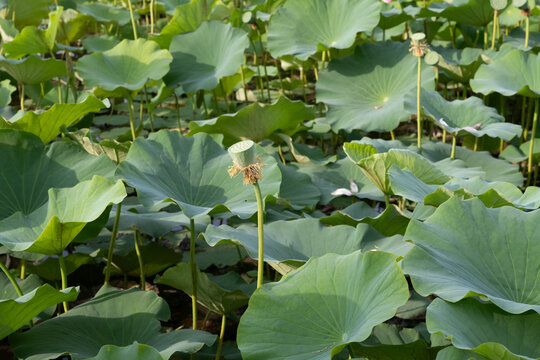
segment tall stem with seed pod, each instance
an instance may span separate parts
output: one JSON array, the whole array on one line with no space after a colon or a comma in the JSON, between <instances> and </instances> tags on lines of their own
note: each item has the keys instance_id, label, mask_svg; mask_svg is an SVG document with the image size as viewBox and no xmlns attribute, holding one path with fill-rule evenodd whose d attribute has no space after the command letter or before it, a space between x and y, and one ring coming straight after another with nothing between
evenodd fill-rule
<instances>
[{"instance_id":1,"label":"tall stem with seed pod","mask_svg":"<svg viewBox=\"0 0 540 360\"><path fill-rule=\"evenodd\" d=\"M418 148L421 148L421 139L422 132L421 113L420 101L421 87L421 67L422 57L425 53L426 48L425 37L425 33L416 33L411 36L411 46L410 50L413 54L418 59L417 66L417 123L417 144Z\"/></svg>"},{"instance_id":2,"label":"tall stem with seed pod","mask_svg":"<svg viewBox=\"0 0 540 360\"><path fill-rule=\"evenodd\" d=\"M264 235L263 231L264 215L264 210L262 197L258 181L262 179L262 163L255 155L255 147L253 141L249 140L245 140L232 145L228 150L233 160L233 166L228 170L231 177L242 171L243 175L243 180L244 184L251 184L253 185L257 201L258 249L258 255L257 288L261 286L263 282L264 256Z\"/></svg>"}]
</instances>

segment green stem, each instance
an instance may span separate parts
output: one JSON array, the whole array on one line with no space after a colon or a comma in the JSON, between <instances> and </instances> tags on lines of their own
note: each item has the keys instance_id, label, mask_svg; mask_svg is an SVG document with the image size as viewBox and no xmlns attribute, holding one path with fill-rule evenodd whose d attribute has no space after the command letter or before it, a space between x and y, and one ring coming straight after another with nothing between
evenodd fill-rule
<instances>
[{"instance_id":1,"label":"green stem","mask_svg":"<svg viewBox=\"0 0 540 360\"><path fill-rule=\"evenodd\" d=\"M533 123L531 133L531 137L529 149L529 155L527 168L528 172L527 177L527 186L529 185L531 178L533 151L534 143L536 132L539 104L539 99L537 98L535 99L534 108Z\"/></svg>"},{"instance_id":2,"label":"green stem","mask_svg":"<svg viewBox=\"0 0 540 360\"><path fill-rule=\"evenodd\" d=\"M175 92L174 96L176 112L177 121L180 134L181 133L182 133L181 123L180 114L179 106L178 97Z\"/></svg>"},{"instance_id":3,"label":"green stem","mask_svg":"<svg viewBox=\"0 0 540 360\"><path fill-rule=\"evenodd\" d=\"M215 360L219 360L221 357L221 353L226 326L226 315L222 315L222 318L221 329L218 342L218 346L216 354Z\"/></svg>"},{"instance_id":4,"label":"green stem","mask_svg":"<svg viewBox=\"0 0 540 360\"><path fill-rule=\"evenodd\" d=\"M128 102L128 106L130 126L132 135L132 140L134 141L136 138L135 126L134 121L134 113L133 102L130 94L127 98Z\"/></svg>"},{"instance_id":5,"label":"green stem","mask_svg":"<svg viewBox=\"0 0 540 360\"><path fill-rule=\"evenodd\" d=\"M422 60L420 56L418 56L418 60L417 85L417 136L417 147L421 149L421 137L422 133L421 114L420 102L421 88L421 60Z\"/></svg>"},{"instance_id":6,"label":"green stem","mask_svg":"<svg viewBox=\"0 0 540 360\"><path fill-rule=\"evenodd\" d=\"M104 284L109 284L110 277L112 264L112 260L114 248L118 230L118 226L120 218L122 204L120 202L117 206L115 219L112 232L109 249L108 251L107 262L105 273L105 279Z\"/></svg>"},{"instance_id":7,"label":"green stem","mask_svg":"<svg viewBox=\"0 0 540 360\"><path fill-rule=\"evenodd\" d=\"M446 143L447 132L446 129L443 129L442 139L442 143Z\"/></svg>"},{"instance_id":8,"label":"green stem","mask_svg":"<svg viewBox=\"0 0 540 360\"><path fill-rule=\"evenodd\" d=\"M263 283L264 255L264 235L263 231L264 215L263 203L260 188L257 180L253 185L257 201L257 205L258 239L258 260L257 283L257 288L259 288Z\"/></svg>"},{"instance_id":9,"label":"green stem","mask_svg":"<svg viewBox=\"0 0 540 360\"><path fill-rule=\"evenodd\" d=\"M140 238L140 234L139 230L135 227L132 227L134 231L134 243L136 254L138 259L140 275L140 286L141 290L145 291L146 289L145 283L146 284L145 278L144 265L142 257L140 250L140 245L142 245L143 244L139 244Z\"/></svg>"},{"instance_id":10,"label":"green stem","mask_svg":"<svg viewBox=\"0 0 540 360\"><path fill-rule=\"evenodd\" d=\"M522 134L520 140L520 145L522 144L525 132L525 124L526 106L526 98L527 97L523 96L522 101L521 116L521 120Z\"/></svg>"},{"instance_id":11,"label":"green stem","mask_svg":"<svg viewBox=\"0 0 540 360\"><path fill-rule=\"evenodd\" d=\"M21 265L20 276L21 280L23 280L25 279L26 267L27 262L26 259L21 259Z\"/></svg>"},{"instance_id":12,"label":"green stem","mask_svg":"<svg viewBox=\"0 0 540 360\"><path fill-rule=\"evenodd\" d=\"M386 208L389 208L390 204L389 197L388 193L384 193L385 201Z\"/></svg>"},{"instance_id":13,"label":"green stem","mask_svg":"<svg viewBox=\"0 0 540 360\"><path fill-rule=\"evenodd\" d=\"M456 142L457 142L456 136L452 135L452 141L451 156L450 154L451 159L454 159L455 157Z\"/></svg>"},{"instance_id":14,"label":"green stem","mask_svg":"<svg viewBox=\"0 0 540 360\"><path fill-rule=\"evenodd\" d=\"M150 24L151 22L150 33L153 34L154 32L154 0L151 0L150 3Z\"/></svg>"},{"instance_id":15,"label":"green stem","mask_svg":"<svg viewBox=\"0 0 540 360\"><path fill-rule=\"evenodd\" d=\"M478 147L479 138L477 137L475 137L474 148L473 146L473 151L477 151Z\"/></svg>"},{"instance_id":16,"label":"green stem","mask_svg":"<svg viewBox=\"0 0 540 360\"><path fill-rule=\"evenodd\" d=\"M63 290L67 288L67 271L64 259L62 254L61 252L58 256L59 263L61 275L61 285L62 283L61 289ZM68 303L64 301L63 304L64 312L67 312L69 309Z\"/></svg>"},{"instance_id":17,"label":"green stem","mask_svg":"<svg viewBox=\"0 0 540 360\"><path fill-rule=\"evenodd\" d=\"M137 34L135 22L132 5L131 0L127 0L129 9L132 26L134 38L136 40L138 39Z\"/></svg>"},{"instance_id":18,"label":"green stem","mask_svg":"<svg viewBox=\"0 0 540 360\"><path fill-rule=\"evenodd\" d=\"M150 124L150 128L151 132L154 132L154 130L152 112L149 106L148 94L146 84L144 87L145 101L147 112Z\"/></svg>"},{"instance_id":19,"label":"green stem","mask_svg":"<svg viewBox=\"0 0 540 360\"><path fill-rule=\"evenodd\" d=\"M498 12L496 9L494 12L493 25L492 42L491 46L491 50L493 50L495 49L496 35L496 30L497 22Z\"/></svg>"},{"instance_id":20,"label":"green stem","mask_svg":"<svg viewBox=\"0 0 540 360\"><path fill-rule=\"evenodd\" d=\"M526 26L525 43L525 48L529 47L528 46L529 41L530 25L530 17L528 14L526 17Z\"/></svg>"},{"instance_id":21,"label":"green stem","mask_svg":"<svg viewBox=\"0 0 540 360\"><path fill-rule=\"evenodd\" d=\"M15 289L19 297L24 295L20 287L15 278L11 273L7 267L0 261L0 268L4 273L10 281Z\"/></svg>"},{"instance_id":22,"label":"green stem","mask_svg":"<svg viewBox=\"0 0 540 360\"><path fill-rule=\"evenodd\" d=\"M223 82L220 81L220 88L223 94L224 99L226 106L227 112L229 113L231 112L230 108L227 94L224 87Z\"/></svg>"},{"instance_id":23,"label":"green stem","mask_svg":"<svg viewBox=\"0 0 540 360\"><path fill-rule=\"evenodd\" d=\"M193 326L193 330L197 330L197 269L195 261L195 223L193 217L190 220L190 263L192 286L192 310Z\"/></svg>"},{"instance_id":24,"label":"green stem","mask_svg":"<svg viewBox=\"0 0 540 360\"><path fill-rule=\"evenodd\" d=\"M257 26L257 30L259 38L259 43L261 48L262 54L262 62L265 76L267 92L268 102L271 102L268 73L266 62L266 54L262 41L262 36L260 31Z\"/></svg>"},{"instance_id":25,"label":"green stem","mask_svg":"<svg viewBox=\"0 0 540 360\"><path fill-rule=\"evenodd\" d=\"M20 108L23 112L24 110L24 84L21 83L19 86L19 90L20 104Z\"/></svg>"},{"instance_id":26,"label":"green stem","mask_svg":"<svg viewBox=\"0 0 540 360\"><path fill-rule=\"evenodd\" d=\"M246 106L248 103L248 97L246 85L244 71L243 66L240 67L241 80L243 88L244 95L245 99L244 99Z\"/></svg>"}]
</instances>

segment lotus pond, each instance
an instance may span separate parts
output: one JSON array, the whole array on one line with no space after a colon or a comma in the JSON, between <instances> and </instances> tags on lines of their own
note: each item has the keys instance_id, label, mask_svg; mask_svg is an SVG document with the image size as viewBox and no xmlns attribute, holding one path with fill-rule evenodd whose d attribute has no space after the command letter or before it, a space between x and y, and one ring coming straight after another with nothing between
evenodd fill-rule
<instances>
[{"instance_id":1,"label":"lotus pond","mask_svg":"<svg viewBox=\"0 0 540 360\"><path fill-rule=\"evenodd\" d=\"M540 359L540 139L537 127L540 97L540 8L534 0L421 0L2 0L0 12L0 359L124 360L235 359L503 360Z\"/></svg>"}]
</instances>

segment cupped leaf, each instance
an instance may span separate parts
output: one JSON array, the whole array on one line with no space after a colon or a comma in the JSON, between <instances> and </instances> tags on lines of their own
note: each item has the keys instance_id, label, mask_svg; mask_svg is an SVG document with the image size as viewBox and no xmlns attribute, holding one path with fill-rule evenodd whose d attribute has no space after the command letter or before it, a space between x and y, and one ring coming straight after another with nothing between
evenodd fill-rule
<instances>
[{"instance_id":1,"label":"cupped leaf","mask_svg":"<svg viewBox=\"0 0 540 360\"><path fill-rule=\"evenodd\" d=\"M34 360L45 360L69 353L74 360L85 359L96 356L104 346L111 345L119 347L126 347L136 342L147 345L155 349L161 355L162 359L168 359L174 353L178 351L190 353L196 352L204 345L210 345L215 341L215 336L205 332L190 330L178 330L167 333L160 333L160 322L169 319L170 312L166 302L153 292L145 292L134 289L123 291L112 288L102 288L95 298L57 317L37 325L25 333L11 335L10 341L13 351L18 357Z\"/></svg>"},{"instance_id":2,"label":"cupped leaf","mask_svg":"<svg viewBox=\"0 0 540 360\"><path fill-rule=\"evenodd\" d=\"M19 83L32 85L33 84L39 84L49 80L55 77L66 75L66 66L64 61L58 60L52 58L44 59L34 55L27 56L27 58L19 60L8 59L0 55L0 69L7 72L9 74Z\"/></svg>"},{"instance_id":3,"label":"cupped leaf","mask_svg":"<svg viewBox=\"0 0 540 360\"><path fill-rule=\"evenodd\" d=\"M341 225L329 227L325 226L317 219L300 219L289 221L277 221L264 225L265 244L264 259L269 262L280 262L291 260L306 262L309 258L321 256L329 253L333 253L345 255L361 249L367 251L377 248L378 242L386 239L367 224L360 224L356 227ZM233 228L227 225L216 226L210 225L203 234L207 242L212 246L222 243L239 243L246 248L251 258L257 259L258 249L257 227L246 225L241 225L237 228Z\"/></svg>"},{"instance_id":4,"label":"cupped leaf","mask_svg":"<svg viewBox=\"0 0 540 360\"><path fill-rule=\"evenodd\" d=\"M171 42L169 49L173 57L170 72L163 78L168 87L182 86L185 92L193 93L199 90L214 90L222 77L233 75L237 72L244 61L244 51L249 45L248 35L242 30L217 21L205 21L195 31L175 36Z\"/></svg>"},{"instance_id":5,"label":"cupped leaf","mask_svg":"<svg viewBox=\"0 0 540 360\"><path fill-rule=\"evenodd\" d=\"M43 254L57 254L63 251L87 224L97 219L111 203L120 203L126 196L125 187L121 181L114 183L109 180L99 176L94 176L92 180L84 181L71 188L49 189L48 193L49 201L36 210L28 214L19 211L0 221L0 242L13 251L28 251Z\"/></svg>"},{"instance_id":6,"label":"cupped leaf","mask_svg":"<svg viewBox=\"0 0 540 360\"><path fill-rule=\"evenodd\" d=\"M48 6L53 3L53 0L29 0L25 1L13 0L8 0L3 3L7 2L8 10L4 17L7 19L12 19L18 29L22 29L23 27L28 25L37 26L41 24L42 19L46 17L49 11Z\"/></svg>"},{"instance_id":7,"label":"cupped leaf","mask_svg":"<svg viewBox=\"0 0 540 360\"><path fill-rule=\"evenodd\" d=\"M169 65L172 61L172 57L167 50L160 50L158 44L152 41L141 39L136 40L124 40L111 49L103 52L96 52L90 55L85 56L78 61L76 68L78 73L83 79L86 86L91 87L98 87L106 91L113 91L120 88L131 91L137 91L143 88L143 87L148 80L160 80L169 70Z\"/></svg>"},{"instance_id":8,"label":"cupped leaf","mask_svg":"<svg viewBox=\"0 0 540 360\"><path fill-rule=\"evenodd\" d=\"M46 111L42 112L35 112L31 111L24 113L19 113L7 120L0 117L0 128L15 129L32 133L36 135L46 144L56 138L65 128L78 122L86 114L98 111L109 105L107 99L103 102L91 94L78 104L56 104Z\"/></svg>"},{"instance_id":9,"label":"cupped leaf","mask_svg":"<svg viewBox=\"0 0 540 360\"><path fill-rule=\"evenodd\" d=\"M251 299L247 310L241 318L238 330L238 344L244 359L264 359L315 360L330 359L333 355L339 353L348 343L364 341L370 334L374 326L392 317L398 307L406 302L408 297L408 285L393 255L378 251L362 254L358 251L348 255L329 254L319 258L314 258L298 270L285 276L280 282L267 284L256 290Z\"/></svg>"},{"instance_id":10,"label":"cupped leaf","mask_svg":"<svg viewBox=\"0 0 540 360\"><path fill-rule=\"evenodd\" d=\"M474 299L466 299L454 304L448 303L440 299L435 299L428 308L426 316L427 327L430 332L440 334L446 338L450 338L454 347L460 349L473 351L489 359L512 360L524 359L531 360L540 358L540 346L536 336L540 330L540 315L534 311L518 315L510 314L491 304L482 303Z\"/></svg>"},{"instance_id":11,"label":"cupped leaf","mask_svg":"<svg viewBox=\"0 0 540 360\"><path fill-rule=\"evenodd\" d=\"M290 136L302 129L301 125L304 121L316 118L312 106L306 106L302 101L291 101L284 97L281 97L271 105L256 103L250 104L234 114L225 114L211 120L194 121L190 122L190 131L189 135L201 132L210 133L219 133L224 135L227 140L226 145L231 145L235 142L242 140L249 139L255 142L259 142L272 136L275 132L280 131Z\"/></svg>"},{"instance_id":12,"label":"cupped leaf","mask_svg":"<svg viewBox=\"0 0 540 360\"><path fill-rule=\"evenodd\" d=\"M218 314L225 315L247 304L249 300L249 295L240 290L227 291L208 278L206 274L197 270L197 301L208 309ZM186 263L181 263L176 266L167 270L160 278L158 282L160 284L167 285L183 291L190 296L193 292L192 289L190 264Z\"/></svg>"},{"instance_id":13,"label":"cupped leaf","mask_svg":"<svg viewBox=\"0 0 540 360\"><path fill-rule=\"evenodd\" d=\"M511 96L517 94L535 98L540 97L540 57L534 54L514 49L503 56L496 58L492 63L481 65L474 77L470 82L471 87L474 92L481 93L486 95L492 92L497 92L505 96Z\"/></svg>"},{"instance_id":14,"label":"cupped leaf","mask_svg":"<svg viewBox=\"0 0 540 360\"><path fill-rule=\"evenodd\" d=\"M174 201L188 218L205 214L222 205L238 216L245 218L250 216L257 211L254 190L242 183L241 177L231 178L227 172L232 163L229 154L223 149L207 134L197 134L192 137L184 137L177 132L163 130L152 134L146 139L137 139L131 147L126 160L119 165L117 175L136 188L141 203L149 208L165 201ZM281 176L275 160L259 148L258 153L265 165L263 169L263 180L259 182L263 196L271 195L277 197L281 180Z\"/></svg>"},{"instance_id":15,"label":"cupped leaf","mask_svg":"<svg viewBox=\"0 0 540 360\"><path fill-rule=\"evenodd\" d=\"M45 309L65 301L75 301L79 293L79 288L70 287L64 290L58 290L47 284L44 284L30 291L24 291L24 295L20 297L7 297L2 296L0 299L0 311L2 315L0 318L0 340L14 332L26 324Z\"/></svg>"},{"instance_id":16,"label":"cupped leaf","mask_svg":"<svg viewBox=\"0 0 540 360\"><path fill-rule=\"evenodd\" d=\"M128 24L130 21L130 13L126 8L120 7L115 6L111 4L101 3L95 1L91 2L77 3L77 10L81 13L90 16L99 22L110 23L115 23L121 26ZM134 13L135 20L139 19L138 18L138 14Z\"/></svg>"},{"instance_id":17,"label":"cupped leaf","mask_svg":"<svg viewBox=\"0 0 540 360\"><path fill-rule=\"evenodd\" d=\"M417 58L410 54L408 44L389 41L376 44L367 43L357 47L354 54L340 59L335 59L330 62L327 69L321 72L316 88L318 101L324 102L329 108L327 116L333 130L343 129L349 131L356 129L367 131L387 131L392 130L398 126L400 121L407 118L409 114L404 111L404 98L407 93L415 91L417 82ZM429 91L434 89L434 73L431 67L424 66L421 75L422 86Z\"/></svg>"},{"instance_id":18,"label":"cupped leaf","mask_svg":"<svg viewBox=\"0 0 540 360\"><path fill-rule=\"evenodd\" d=\"M437 91L421 91L421 104L425 114L432 118L435 123L447 131L455 136L461 135L470 134L476 137L488 136L501 139L508 141L520 135L522 131L521 126L509 123L504 123L504 117L498 114L497 110L493 108L485 106L483 101L479 98L473 96L463 100L446 101ZM416 95L410 92L406 97L406 106L411 112L416 110Z\"/></svg>"},{"instance_id":19,"label":"cupped leaf","mask_svg":"<svg viewBox=\"0 0 540 360\"><path fill-rule=\"evenodd\" d=\"M540 312L540 287L536 281L537 273L540 262L534 255L540 245L536 240L539 229L540 211L535 211L527 213L512 207L489 209L478 199L462 201L457 198L452 198L443 204L425 222L411 221L404 238L412 241L416 245L407 255L403 263L403 270L411 276L415 290L422 295L435 294L448 301L455 302L465 297L481 294L487 297L498 306L511 313L518 314L531 309Z\"/></svg>"},{"instance_id":20,"label":"cupped leaf","mask_svg":"<svg viewBox=\"0 0 540 360\"><path fill-rule=\"evenodd\" d=\"M48 199L48 190L52 188L65 188L72 187L82 181L91 179L94 174L109 178L113 176L115 168L114 163L104 155L98 157L90 155L80 147L64 142L57 142L46 148L38 137L32 134L15 130L1 129L0 134L0 151L3 155L0 159L0 165L2 172L10 176L0 177L0 197L4 200L0 201L0 219L6 218L17 212L25 214L30 214L45 204Z\"/></svg>"},{"instance_id":21,"label":"cupped leaf","mask_svg":"<svg viewBox=\"0 0 540 360\"><path fill-rule=\"evenodd\" d=\"M381 6L379 2L371 0L349 0L337 1L315 0L297 0L288 2L275 13L270 22L268 32L268 47L273 57L280 57L286 55L291 55L305 61L311 55L317 52L321 45L323 49L330 48L346 49L352 46L358 32L371 32L379 21L380 10Z\"/></svg>"},{"instance_id":22,"label":"cupped leaf","mask_svg":"<svg viewBox=\"0 0 540 360\"><path fill-rule=\"evenodd\" d=\"M442 17L452 21L474 26L483 27L490 23L493 19L493 10L489 1L477 0L458 0L458 1L438 3L432 3L427 8L428 11L422 11L420 14L427 17L436 16Z\"/></svg>"}]
</instances>

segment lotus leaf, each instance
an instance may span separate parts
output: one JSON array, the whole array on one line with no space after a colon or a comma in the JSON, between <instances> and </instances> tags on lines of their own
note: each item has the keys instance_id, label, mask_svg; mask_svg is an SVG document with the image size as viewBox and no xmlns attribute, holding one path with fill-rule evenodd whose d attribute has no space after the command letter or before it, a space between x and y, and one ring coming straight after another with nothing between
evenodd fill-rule
<instances>
[{"instance_id":1,"label":"lotus leaf","mask_svg":"<svg viewBox=\"0 0 540 360\"><path fill-rule=\"evenodd\" d=\"M137 91L143 88L148 80L160 80L169 70L169 65L173 59L167 50L160 50L158 44L152 41L141 39L136 40L124 40L110 50L95 53L85 56L78 61L76 69L80 75L84 80L85 85L89 87L98 87L106 91L112 92L118 89L124 89L130 91Z\"/></svg>"},{"instance_id":2,"label":"lotus leaf","mask_svg":"<svg viewBox=\"0 0 540 360\"><path fill-rule=\"evenodd\" d=\"M18 113L13 118L6 120L0 117L0 128L15 129L32 133L36 135L46 144L53 140L67 127L76 123L85 115L89 113L96 112L109 105L108 101L103 102L91 94L78 104L55 104L48 110L44 112L35 112L31 111L24 113Z\"/></svg>"},{"instance_id":3,"label":"lotus leaf","mask_svg":"<svg viewBox=\"0 0 540 360\"><path fill-rule=\"evenodd\" d=\"M0 56L0 69L10 74L18 83L27 84L39 84L49 80L55 77L66 75L66 66L64 61L56 60L52 58L44 59L34 55L31 55L26 58L19 60L10 59Z\"/></svg>"},{"instance_id":4,"label":"lotus leaf","mask_svg":"<svg viewBox=\"0 0 540 360\"><path fill-rule=\"evenodd\" d=\"M296 167L283 165L279 162L278 163L282 176L282 180L279 192L279 196L278 203L291 207L296 210L300 210L306 208L314 208L321 198L321 193L318 187L313 184L310 177L307 175L299 172Z\"/></svg>"},{"instance_id":5,"label":"lotus leaf","mask_svg":"<svg viewBox=\"0 0 540 360\"><path fill-rule=\"evenodd\" d=\"M16 87L12 86L9 79L7 79L0 82L0 108L8 106L11 102L11 97L12 93L16 90Z\"/></svg>"},{"instance_id":6,"label":"lotus leaf","mask_svg":"<svg viewBox=\"0 0 540 360\"><path fill-rule=\"evenodd\" d=\"M134 289L122 291L111 288L102 288L92 300L80 305L61 315L40 324L25 333L12 335L10 339L13 351L18 357L35 360L44 360L57 357L67 353L75 360L84 359L98 355L101 349L109 344L119 347L127 347L136 342L147 345L158 351L162 359L168 359L174 353L178 351L190 353L196 352L204 345L210 345L215 341L215 336L205 332L190 330L178 330L167 333L160 333L160 322L169 319L170 312L166 302L153 292L145 292Z\"/></svg>"},{"instance_id":7,"label":"lotus leaf","mask_svg":"<svg viewBox=\"0 0 540 360\"><path fill-rule=\"evenodd\" d=\"M120 41L119 39L111 35L104 35L100 36L89 36L82 40L82 44L85 49L89 52L103 52L111 49L115 47Z\"/></svg>"},{"instance_id":8,"label":"lotus leaf","mask_svg":"<svg viewBox=\"0 0 540 360\"><path fill-rule=\"evenodd\" d=\"M27 267L30 272L39 276L39 277L52 282L61 280L61 273L58 257L49 257L37 265L29 263ZM69 275L82 266L90 263L94 261L94 259L86 254L78 253L73 253L64 257L64 260L66 268L66 274Z\"/></svg>"},{"instance_id":9,"label":"lotus leaf","mask_svg":"<svg viewBox=\"0 0 540 360\"><path fill-rule=\"evenodd\" d=\"M55 0L29 0L25 1L13 0L7 0L8 10L4 17L7 19L13 19L16 27L20 29L28 25L37 26L41 24L42 19L46 17L49 11L48 7Z\"/></svg>"},{"instance_id":10,"label":"lotus leaf","mask_svg":"<svg viewBox=\"0 0 540 360\"><path fill-rule=\"evenodd\" d=\"M319 80L316 85L317 99L327 105L329 109L327 116L333 130L343 129L349 132L355 129L366 131L387 131L392 130L398 126L400 121L407 118L408 114L404 110L404 98L406 94L415 91L417 80L417 59L409 53L409 44L388 41L375 44L367 43L356 47L354 54L340 59L335 59L330 62L327 69L321 72ZM431 67L426 66L422 71L422 86L427 90L434 90L434 73Z\"/></svg>"},{"instance_id":11,"label":"lotus leaf","mask_svg":"<svg viewBox=\"0 0 540 360\"><path fill-rule=\"evenodd\" d=\"M428 329L431 333L437 333L451 339L454 347L465 350L471 350L490 359L516 359L526 359L531 360L540 358L540 346L535 335L540 331L540 315L535 312L517 315L506 313L495 305L482 303L474 299L469 298L454 304L448 303L440 299L434 300L427 310L426 321Z\"/></svg>"},{"instance_id":12,"label":"lotus leaf","mask_svg":"<svg viewBox=\"0 0 540 360\"><path fill-rule=\"evenodd\" d=\"M130 23L130 15L128 10L124 8L111 5L111 4L102 3L94 1L95 2L85 2L77 4L77 10L81 13L90 16L99 22L111 23L112 22L116 23L121 26ZM138 19L138 15L134 12L135 19Z\"/></svg>"},{"instance_id":13,"label":"lotus leaf","mask_svg":"<svg viewBox=\"0 0 540 360\"><path fill-rule=\"evenodd\" d=\"M217 21L205 21L193 32L178 35L173 38L169 49L173 57L170 72L163 78L168 87L182 86L185 92L193 93L199 90L214 90L222 77L233 75L237 72L244 61L244 51L249 45L248 35L242 30Z\"/></svg>"},{"instance_id":14,"label":"lotus leaf","mask_svg":"<svg viewBox=\"0 0 540 360\"><path fill-rule=\"evenodd\" d=\"M489 1L477 0L458 0L458 1L435 3L430 4L427 9L429 11L422 11L420 14L428 17L433 16L437 16L445 18L449 20L469 25L481 27L485 26L493 20L493 9L491 6Z\"/></svg>"},{"instance_id":15,"label":"lotus leaf","mask_svg":"<svg viewBox=\"0 0 540 360\"><path fill-rule=\"evenodd\" d=\"M358 32L371 32L379 21L380 10L381 6L379 2L370 0L345 0L341 1L311 0L297 0L288 2L273 15L269 25L268 34L268 47L273 57L280 57L286 55L291 55L303 61L307 60L309 56L317 52L322 45L322 49L331 48L345 49L352 46Z\"/></svg>"},{"instance_id":16,"label":"lotus leaf","mask_svg":"<svg viewBox=\"0 0 540 360\"><path fill-rule=\"evenodd\" d=\"M481 294L506 311L517 314L530 310L540 311L540 288L535 281L537 274L538 261L534 254L538 244L535 240L538 229L540 211L535 211L527 213L509 206L489 210L479 199L463 200L454 197L444 203L423 223L414 220L410 223L404 238L412 241L416 245L406 256L403 265L404 272L409 273L416 291L424 296L433 293L446 300L454 302L466 297Z\"/></svg>"},{"instance_id":17,"label":"lotus leaf","mask_svg":"<svg viewBox=\"0 0 540 360\"><path fill-rule=\"evenodd\" d=\"M123 347L112 345L104 345L96 356L86 360L121 360L125 359L136 360L169 360L166 358L162 357L158 351L149 345L140 344L136 340L133 344Z\"/></svg>"},{"instance_id":18,"label":"lotus leaf","mask_svg":"<svg viewBox=\"0 0 540 360\"><path fill-rule=\"evenodd\" d=\"M322 360L340 352L349 343L362 341L368 338L374 326L392 317L398 307L406 302L408 297L407 283L396 262L396 257L390 254L376 251L362 254L358 251L347 255L328 254L319 258L312 258L300 269L283 277L280 282L262 285L252 296L247 310L241 319L238 331L238 345L245 359L257 359Z\"/></svg>"},{"instance_id":19,"label":"lotus leaf","mask_svg":"<svg viewBox=\"0 0 540 360\"><path fill-rule=\"evenodd\" d=\"M222 204L235 214L244 218L249 217L257 211L255 196L252 188L242 184L241 177L229 178L228 169L232 164L229 154L224 150L207 134L198 134L188 138L184 137L177 132L163 130L152 134L146 139L137 139L131 147L126 160L119 165L117 175L136 188L140 201L144 206L151 207L165 201L173 201L180 207L185 215L190 218L199 215L208 213ZM265 164L263 178L260 182L261 191L264 198L268 195L277 196L281 180L281 176L275 160L261 151L257 152Z\"/></svg>"}]
</instances>

